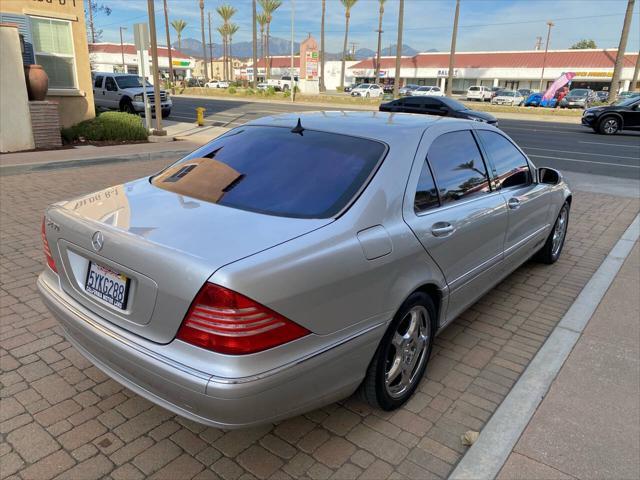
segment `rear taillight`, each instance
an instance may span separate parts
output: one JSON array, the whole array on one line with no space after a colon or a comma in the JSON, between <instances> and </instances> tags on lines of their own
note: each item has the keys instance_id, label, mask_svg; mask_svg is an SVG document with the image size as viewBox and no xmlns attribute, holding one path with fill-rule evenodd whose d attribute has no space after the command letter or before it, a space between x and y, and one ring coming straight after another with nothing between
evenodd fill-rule
<instances>
[{"instance_id":1,"label":"rear taillight","mask_svg":"<svg viewBox=\"0 0 640 480\"><path fill-rule=\"evenodd\" d=\"M52 270L57 273L57 270L54 259L53 259L49 245L46 235L45 218L43 217L42 223L41 234L43 243L43 247L47 263L49 267Z\"/></svg>"},{"instance_id":2,"label":"rear taillight","mask_svg":"<svg viewBox=\"0 0 640 480\"><path fill-rule=\"evenodd\" d=\"M186 342L221 353L236 355L255 353L283 344L307 335L309 331L266 307L240 294L220 286L207 282L196 296L177 334L177 338Z\"/></svg>"}]
</instances>

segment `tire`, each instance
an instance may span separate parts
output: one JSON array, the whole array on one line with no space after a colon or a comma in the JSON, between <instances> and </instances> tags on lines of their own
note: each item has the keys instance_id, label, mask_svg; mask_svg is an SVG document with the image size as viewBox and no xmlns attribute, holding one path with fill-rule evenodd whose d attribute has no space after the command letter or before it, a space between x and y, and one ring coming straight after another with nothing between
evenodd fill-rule
<instances>
[{"instance_id":1,"label":"tire","mask_svg":"<svg viewBox=\"0 0 640 480\"><path fill-rule=\"evenodd\" d=\"M137 114L134 108L130 99L124 99L120 104L120 111L127 113L133 114Z\"/></svg>"},{"instance_id":2,"label":"tire","mask_svg":"<svg viewBox=\"0 0 640 480\"><path fill-rule=\"evenodd\" d=\"M161 113L162 117L162 118L166 118L170 116L171 110L172 109L165 109L164 111L163 109Z\"/></svg>"},{"instance_id":3,"label":"tire","mask_svg":"<svg viewBox=\"0 0 640 480\"><path fill-rule=\"evenodd\" d=\"M423 292L415 292L404 302L394 317L379 345L377 350L369 366L364 380L360 387L359 393L362 399L374 407L389 411L399 408L412 396L424 375L432 349L436 323L436 309L430 296ZM394 377L387 384L387 378L391 373Z\"/></svg>"},{"instance_id":4,"label":"tire","mask_svg":"<svg viewBox=\"0 0 640 480\"><path fill-rule=\"evenodd\" d=\"M285 92L289 90L289 86L285 84L282 88L282 91Z\"/></svg>"},{"instance_id":5,"label":"tire","mask_svg":"<svg viewBox=\"0 0 640 480\"><path fill-rule=\"evenodd\" d=\"M535 259L540 262L546 264L553 264L559 259L565 242L569 220L570 206L568 202L565 202L560 211L552 229L544 245L538 253L536 254Z\"/></svg>"},{"instance_id":6,"label":"tire","mask_svg":"<svg viewBox=\"0 0 640 480\"><path fill-rule=\"evenodd\" d=\"M620 120L614 116L606 116L600 120L598 130L601 134L612 135L616 133L620 130L621 124Z\"/></svg>"}]
</instances>

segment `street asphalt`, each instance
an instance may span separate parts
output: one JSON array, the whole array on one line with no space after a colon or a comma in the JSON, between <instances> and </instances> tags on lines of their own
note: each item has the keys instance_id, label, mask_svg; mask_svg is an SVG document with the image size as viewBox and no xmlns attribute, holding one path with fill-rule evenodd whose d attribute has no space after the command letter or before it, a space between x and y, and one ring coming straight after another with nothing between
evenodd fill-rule
<instances>
[{"instance_id":1,"label":"street asphalt","mask_svg":"<svg viewBox=\"0 0 640 480\"><path fill-rule=\"evenodd\" d=\"M586 174L640 180L640 134L633 132L625 132L612 136L596 135L592 130L581 126L576 118L576 124L533 121L526 118L522 120L499 119L500 128L511 137L527 154L537 166L547 166L564 171ZM206 123L222 126L234 127L263 116L296 111L317 111L320 107L297 104L271 103L233 100L178 97L173 97L174 107L169 120L182 121L195 121L196 115L195 108L199 106L206 108L205 117ZM340 110L340 107L326 107L325 110Z\"/></svg>"}]
</instances>

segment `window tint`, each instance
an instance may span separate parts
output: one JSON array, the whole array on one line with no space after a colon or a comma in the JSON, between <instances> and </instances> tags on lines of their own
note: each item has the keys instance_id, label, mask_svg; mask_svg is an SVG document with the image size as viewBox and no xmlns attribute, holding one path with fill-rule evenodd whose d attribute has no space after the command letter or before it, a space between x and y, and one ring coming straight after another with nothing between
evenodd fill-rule
<instances>
[{"instance_id":1,"label":"window tint","mask_svg":"<svg viewBox=\"0 0 640 480\"><path fill-rule=\"evenodd\" d=\"M309 130L293 134L290 128L254 126L238 129L218 138L155 176L151 181L155 186L206 201L235 208L280 216L302 218L328 218L340 212L360 190L378 165L386 150L385 145L375 141L343 135Z\"/></svg>"},{"instance_id":2,"label":"window tint","mask_svg":"<svg viewBox=\"0 0 640 480\"><path fill-rule=\"evenodd\" d=\"M465 130L445 134L437 138L429 149L427 157L432 169L440 196L440 200L444 204L484 194L490 191L487 172L479 150L470 131Z\"/></svg>"},{"instance_id":3,"label":"window tint","mask_svg":"<svg viewBox=\"0 0 640 480\"><path fill-rule=\"evenodd\" d=\"M94 87L97 88L102 88L103 78L105 77L101 76L96 76L94 83Z\"/></svg>"},{"instance_id":4,"label":"window tint","mask_svg":"<svg viewBox=\"0 0 640 480\"><path fill-rule=\"evenodd\" d=\"M404 99L404 105L407 106L417 107L421 107L424 105L424 101L426 101L421 97L408 97Z\"/></svg>"},{"instance_id":5,"label":"window tint","mask_svg":"<svg viewBox=\"0 0 640 480\"><path fill-rule=\"evenodd\" d=\"M424 100L424 104L427 108L438 109L443 105L438 99L434 98L425 98Z\"/></svg>"},{"instance_id":6,"label":"window tint","mask_svg":"<svg viewBox=\"0 0 640 480\"><path fill-rule=\"evenodd\" d=\"M492 164L495 169L495 173L497 184L502 188L507 188L517 186L524 186L530 184L532 179L528 163L525 158L511 142L501 135L491 131L479 130L478 135Z\"/></svg>"},{"instance_id":7,"label":"window tint","mask_svg":"<svg viewBox=\"0 0 640 480\"><path fill-rule=\"evenodd\" d=\"M414 200L414 211L417 213L425 211L439 206L438 194L428 162L425 161L422 168L418 183Z\"/></svg>"},{"instance_id":8,"label":"window tint","mask_svg":"<svg viewBox=\"0 0 640 480\"><path fill-rule=\"evenodd\" d=\"M117 91L117 87L115 82L113 78L111 77L106 77L105 80L105 86L104 88L108 91Z\"/></svg>"}]
</instances>

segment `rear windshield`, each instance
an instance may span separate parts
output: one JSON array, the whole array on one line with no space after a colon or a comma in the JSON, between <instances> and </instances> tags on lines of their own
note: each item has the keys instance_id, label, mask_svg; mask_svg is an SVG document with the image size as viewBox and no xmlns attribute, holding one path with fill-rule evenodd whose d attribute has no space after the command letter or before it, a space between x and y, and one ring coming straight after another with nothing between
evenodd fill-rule
<instances>
[{"instance_id":1,"label":"rear windshield","mask_svg":"<svg viewBox=\"0 0 640 480\"><path fill-rule=\"evenodd\" d=\"M469 88L469 91L479 91L480 89L480 87L474 86L473 86Z\"/></svg>"},{"instance_id":2,"label":"rear windshield","mask_svg":"<svg viewBox=\"0 0 640 480\"><path fill-rule=\"evenodd\" d=\"M387 146L376 141L344 135L310 130L294 133L290 128L257 126L245 126L230 132L206 145L153 177L151 181L155 186L197 199L230 207L273 215L300 218L329 218L339 213L366 184L385 154Z\"/></svg>"}]
</instances>

